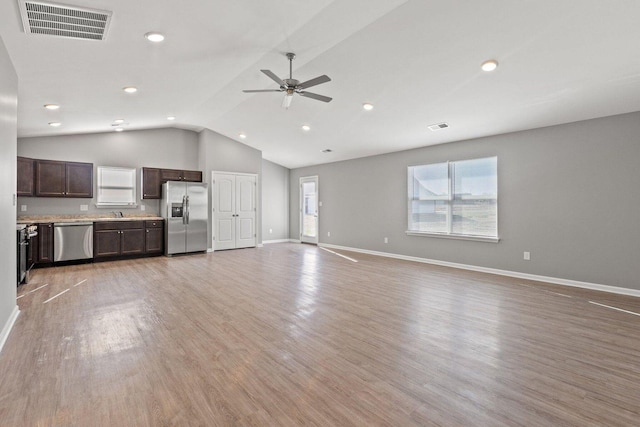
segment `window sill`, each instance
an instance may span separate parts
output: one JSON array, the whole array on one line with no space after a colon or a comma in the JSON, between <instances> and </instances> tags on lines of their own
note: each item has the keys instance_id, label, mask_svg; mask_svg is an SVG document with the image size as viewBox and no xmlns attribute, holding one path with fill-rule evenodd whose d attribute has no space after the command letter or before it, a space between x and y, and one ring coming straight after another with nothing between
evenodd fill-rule
<instances>
[{"instance_id":1,"label":"window sill","mask_svg":"<svg viewBox=\"0 0 640 427\"><path fill-rule=\"evenodd\" d=\"M412 231L405 231L406 235L411 236L433 237L438 238L458 240L464 240L481 242L492 243L497 243L501 240L496 237L490 237L472 236L452 234L432 233L428 232Z\"/></svg>"}]
</instances>

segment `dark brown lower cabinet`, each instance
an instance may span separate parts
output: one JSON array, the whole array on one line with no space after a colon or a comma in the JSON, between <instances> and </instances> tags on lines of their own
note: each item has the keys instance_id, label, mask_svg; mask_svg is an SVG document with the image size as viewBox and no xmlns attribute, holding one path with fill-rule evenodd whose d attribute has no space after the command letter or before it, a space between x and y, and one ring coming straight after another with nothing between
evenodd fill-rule
<instances>
[{"instance_id":1,"label":"dark brown lower cabinet","mask_svg":"<svg viewBox=\"0 0 640 427\"><path fill-rule=\"evenodd\" d=\"M162 253L164 249L164 225L163 221L145 221L145 250L147 254L154 253Z\"/></svg>"},{"instance_id":2,"label":"dark brown lower cabinet","mask_svg":"<svg viewBox=\"0 0 640 427\"><path fill-rule=\"evenodd\" d=\"M144 221L122 221L120 222L98 222L94 223L94 258L128 255L143 254L145 245L144 236Z\"/></svg>"},{"instance_id":3,"label":"dark brown lower cabinet","mask_svg":"<svg viewBox=\"0 0 640 427\"><path fill-rule=\"evenodd\" d=\"M98 222L94 223L94 259L111 257L132 256L150 254L162 253L163 249L163 221L114 221L112 222Z\"/></svg>"},{"instance_id":4,"label":"dark brown lower cabinet","mask_svg":"<svg viewBox=\"0 0 640 427\"><path fill-rule=\"evenodd\" d=\"M36 241L37 247L37 263L49 263L53 262L54 253L53 248L53 223L39 223L38 226L38 236Z\"/></svg>"}]
</instances>

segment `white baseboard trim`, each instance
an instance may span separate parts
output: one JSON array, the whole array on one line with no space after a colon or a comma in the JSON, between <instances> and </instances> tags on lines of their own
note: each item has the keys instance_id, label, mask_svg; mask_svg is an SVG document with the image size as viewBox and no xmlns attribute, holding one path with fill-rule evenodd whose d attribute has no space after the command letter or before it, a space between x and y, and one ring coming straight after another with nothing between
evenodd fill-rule
<instances>
[{"instance_id":1,"label":"white baseboard trim","mask_svg":"<svg viewBox=\"0 0 640 427\"><path fill-rule=\"evenodd\" d=\"M300 240L292 239L278 239L276 240L271 240L263 241L263 244L284 243L301 243L301 241Z\"/></svg>"},{"instance_id":2,"label":"white baseboard trim","mask_svg":"<svg viewBox=\"0 0 640 427\"><path fill-rule=\"evenodd\" d=\"M266 240L262 242L264 246L265 245L267 244L284 243L288 243L290 242L295 243L295 241L291 239L276 239L272 240Z\"/></svg>"},{"instance_id":3,"label":"white baseboard trim","mask_svg":"<svg viewBox=\"0 0 640 427\"><path fill-rule=\"evenodd\" d=\"M640 290L612 286L587 282L551 277L485 267L443 261L423 258L369 250L322 243L318 246L329 248L397 259L436 265L467 270L499 275L504 276L548 283L587 289L631 296L640 297Z\"/></svg>"},{"instance_id":4,"label":"white baseboard trim","mask_svg":"<svg viewBox=\"0 0 640 427\"><path fill-rule=\"evenodd\" d=\"M0 333L0 353L11 331L20 312L20 311L17 305L14 308L14 309L6 323Z\"/></svg>"}]
</instances>

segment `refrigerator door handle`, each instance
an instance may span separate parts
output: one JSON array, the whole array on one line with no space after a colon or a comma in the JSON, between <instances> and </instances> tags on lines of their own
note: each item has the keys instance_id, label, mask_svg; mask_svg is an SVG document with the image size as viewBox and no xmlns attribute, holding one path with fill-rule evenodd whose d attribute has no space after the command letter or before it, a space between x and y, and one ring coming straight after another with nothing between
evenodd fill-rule
<instances>
[{"instance_id":1,"label":"refrigerator door handle","mask_svg":"<svg viewBox=\"0 0 640 427\"><path fill-rule=\"evenodd\" d=\"M189 213L190 208L189 203L189 197L187 194L186 199L186 222L187 226L189 223L190 217L189 219L190 211Z\"/></svg>"},{"instance_id":2,"label":"refrigerator door handle","mask_svg":"<svg viewBox=\"0 0 640 427\"><path fill-rule=\"evenodd\" d=\"M182 221L183 225L186 225L187 223L187 217L186 219L187 213L187 204L186 200L187 196L185 195L183 195L182 204Z\"/></svg>"}]
</instances>

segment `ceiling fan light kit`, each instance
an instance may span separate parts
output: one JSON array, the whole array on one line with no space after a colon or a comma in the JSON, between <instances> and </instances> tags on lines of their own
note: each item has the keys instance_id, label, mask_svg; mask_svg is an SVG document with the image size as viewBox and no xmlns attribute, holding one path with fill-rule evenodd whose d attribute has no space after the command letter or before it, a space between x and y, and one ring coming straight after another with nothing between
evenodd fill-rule
<instances>
[{"instance_id":1,"label":"ceiling fan light kit","mask_svg":"<svg viewBox=\"0 0 640 427\"><path fill-rule=\"evenodd\" d=\"M301 83L292 77L292 61L297 56L293 53L287 53L286 56L289 61L289 78L285 79L280 79L276 74L269 70L260 70L266 75L280 85L279 89L251 90L242 90L246 93L271 92L286 92L281 106L288 109L293 99L293 95L296 94L309 98L329 103L332 98L314 93L308 92L304 89L331 81L329 77L325 75L319 76Z\"/></svg>"}]
</instances>

